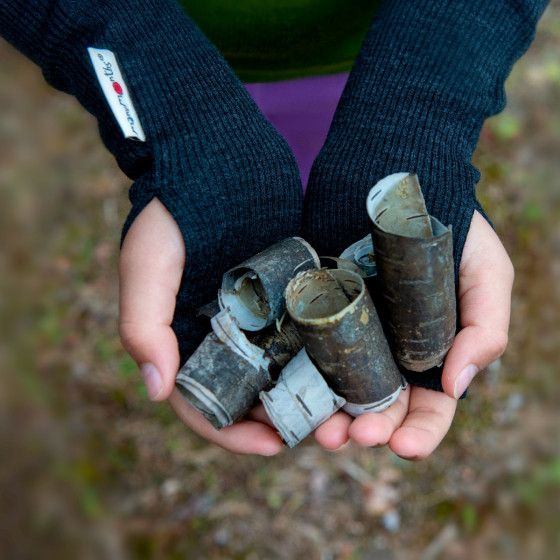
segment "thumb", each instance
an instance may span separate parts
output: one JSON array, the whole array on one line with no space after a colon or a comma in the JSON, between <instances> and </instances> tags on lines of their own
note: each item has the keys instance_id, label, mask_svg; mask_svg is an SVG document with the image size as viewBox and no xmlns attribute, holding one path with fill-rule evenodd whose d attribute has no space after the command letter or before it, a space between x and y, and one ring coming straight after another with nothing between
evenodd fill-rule
<instances>
[{"instance_id":1,"label":"thumb","mask_svg":"<svg viewBox=\"0 0 560 560\"><path fill-rule=\"evenodd\" d=\"M176 296L179 289L185 261L184 243L178 226L160 201L154 198L139 214L130 228L123 243L119 263L120 292L119 305L120 310L119 331L123 345L141 369L149 398L158 401L167 399L171 394L180 362L177 338L170 326L174 315Z\"/></svg>"},{"instance_id":2,"label":"thumb","mask_svg":"<svg viewBox=\"0 0 560 560\"><path fill-rule=\"evenodd\" d=\"M496 233L479 213L475 211L462 255L459 283L459 310L462 329L457 335L453 344L446 357L442 378L442 385L447 395L459 399L475 375L503 353L507 344L513 279L514 274L512 264Z\"/></svg>"}]
</instances>

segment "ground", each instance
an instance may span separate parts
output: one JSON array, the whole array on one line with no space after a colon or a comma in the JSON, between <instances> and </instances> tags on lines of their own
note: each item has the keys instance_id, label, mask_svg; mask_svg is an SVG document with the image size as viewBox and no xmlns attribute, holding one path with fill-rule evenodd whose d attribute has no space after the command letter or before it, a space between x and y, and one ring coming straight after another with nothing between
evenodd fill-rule
<instances>
[{"instance_id":1,"label":"ground","mask_svg":"<svg viewBox=\"0 0 560 560\"><path fill-rule=\"evenodd\" d=\"M135 367L117 339L117 264L120 228L129 207L126 195L129 184L98 140L95 121L67 96L46 86L38 70L4 42L0 43L0 295L0 391L1 491L0 538L2 557L13 559L51 558L172 559L292 559L327 560L390 559L551 558L560 552L560 400L557 351L560 346L560 85L560 1L553 1L539 25L537 36L528 54L516 65L507 84L508 108L485 124L474 161L483 173L477 192L513 260L516 270L509 348L504 356L476 379L444 442L429 459L418 463L404 462L385 449L362 449L351 445L336 454L317 448L312 439L274 458L238 457L211 446L184 428L165 403L149 403Z\"/></svg>"}]
</instances>

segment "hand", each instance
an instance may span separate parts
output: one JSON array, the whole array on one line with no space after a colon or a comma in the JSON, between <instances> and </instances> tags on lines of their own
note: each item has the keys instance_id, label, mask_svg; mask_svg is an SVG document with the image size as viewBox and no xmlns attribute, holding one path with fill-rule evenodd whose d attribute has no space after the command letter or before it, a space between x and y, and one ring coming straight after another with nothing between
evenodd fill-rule
<instances>
[{"instance_id":1,"label":"hand","mask_svg":"<svg viewBox=\"0 0 560 560\"><path fill-rule=\"evenodd\" d=\"M456 409L457 399L461 396L476 374L500 356L507 346L513 276L513 266L496 233L479 213L474 212L461 260L459 282L459 311L462 330L458 334L445 359L442 377L443 393L422 388L409 386L391 407L381 413L369 413L354 419L342 412L337 413L315 431L315 436L320 445L328 449L336 449L350 439L362 446L373 447L388 445L394 453L405 459L416 460L425 458L435 450L449 429Z\"/></svg>"},{"instance_id":2,"label":"hand","mask_svg":"<svg viewBox=\"0 0 560 560\"><path fill-rule=\"evenodd\" d=\"M417 387L408 387L390 408L381 413L364 415L355 419L342 412L337 413L315 431L317 442L327 449L336 449L350 439L363 446L372 447L387 445L398 455L406 459L421 459L426 457L438 446L450 427L456 408L456 399L462 394L475 370L468 368L465 379L460 373L473 364L480 371L503 353L507 340L513 268L504 248L493 230L479 214L475 213L463 252L459 289L462 328L449 352L443 369L443 393ZM153 200L135 221L125 240L120 259L121 294L120 299L120 331L123 345L143 370L149 397L156 401L168 399L185 425L209 441L235 453L272 455L282 450L282 442L261 407L257 407L246 419L217 432L204 417L187 403L174 387L174 380L179 367L179 355L176 337L170 326L185 259L184 248L178 227L160 202Z\"/></svg>"},{"instance_id":3,"label":"hand","mask_svg":"<svg viewBox=\"0 0 560 560\"><path fill-rule=\"evenodd\" d=\"M189 405L175 388L174 381L180 365L178 342L171 325L174 314L176 298L180 285L185 263L185 247L179 228L167 210L158 200L154 199L144 209L135 220L127 234L122 248L119 265L120 279L120 317L119 326L121 339L125 348L141 368L149 398L155 402L167 399L185 425L208 441L235 453L246 454L273 455L283 449L282 441L274 429L266 425L267 419L262 407L258 407L244 420L219 431L215 430L202 414Z\"/></svg>"}]
</instances>

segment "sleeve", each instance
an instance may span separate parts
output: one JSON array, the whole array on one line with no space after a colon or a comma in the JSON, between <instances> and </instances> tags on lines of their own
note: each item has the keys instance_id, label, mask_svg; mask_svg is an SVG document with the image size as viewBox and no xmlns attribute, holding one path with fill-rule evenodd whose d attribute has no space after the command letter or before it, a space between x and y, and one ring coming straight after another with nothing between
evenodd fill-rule
<instances>
[{"instance_id":1,"label":"sleeve","mask_svg":"<svg viewBox=\"0 0 560 560\"><path fill-rule=\"evenodd\" d=\"M418 172L430 212L443 222L453 225L457 267L474 208L478 207L474 187L481 176L471 162L483 122L506 107L504 84L514 63L526 50L533 39L537 22L547 4L547 0L384 0L366 37L338 106L326 143L315 164L306 205L311 221L307 224L311 237L317 237L318 248L334 254L368 232L363 207L364 194L378 180L393 172L407 171ZM361 187L353 184L356 177L363 183ZM341 215L340 207L348 208L347 215Z\"/></svg>"},{"instance_id":2,"label":"sleeve","mask_svg":"<svg viewBox=\"0 0 560 560\"><path fill-rule=\"evenodd\" d=\"M195 310L215 298L222 272L279 240L298 234L301 226L302 192L297 165L287 144L260 112L232 69L183 9L173 0L3 0L0 6L0 34L40 66L49 85L72 95L97 118L101 137L123 171L135 181L130 190L132 209L124 228L124 235L140 211L156 196L179 225L185 244L187 261L178 298L173 326L178 339L183 362L203 337L203 327L196 327Z\"/></svg>"},{"instance_id":3,"label":"sleeve","mask_svg":"<svg viewBox=\"0 0 560 560\"><path fill-rule=\"evenodd\" d=\"M475 186L481 176L471 161L484 120L501 111L506 103L504 85L513 65L529 46L534 36L537 23L548 2L543 0L383 0L361 48L338 106L326 141L312 169L305 202L304 235L322 254L338 254L351 243L367 234L368 227L364 201L370 188L383 177L396 172L410 172L418 175L429 213L453 229L455 274L457 283L462 252L474 210L483 211L476 199ZM441 389L437 371L429 380L427 375L418 383Z\"/></svg>"},{"instance_id":4,"label":"sleeve","mask_svg":"<svg viewBox=\"0 0 560 560\"><path fill-rule=\"evenodd\" d=\"M85 0L77 2L70 0L3 0L0 10L0 34L41 68L47 82L55 88L74 96L91 113L97 118L102 140L115 157L122 170L133 180L149 170L157 146L168 144L177 127L185 125L185 113L194 107L193 114L200 109L196 103L203 103L208 111L216 111L223 99L207 94L220 88L239 88L238 80L211 44L175 0ZM91 47L110 51L115 56L146 137L145 143L125 136L106 97L103 93L88 51ZM177 102L187 82L194 84L189 94L197 96L190 104L185 100ZM203 66L206 70L206 76L196 75Z\"/></svg>"}]
</instances>

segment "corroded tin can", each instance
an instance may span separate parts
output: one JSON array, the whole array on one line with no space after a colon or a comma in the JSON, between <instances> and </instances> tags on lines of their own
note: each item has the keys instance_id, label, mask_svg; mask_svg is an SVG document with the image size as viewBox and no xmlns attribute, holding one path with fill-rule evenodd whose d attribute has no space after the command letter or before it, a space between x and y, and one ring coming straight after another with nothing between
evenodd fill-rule
<instances>
[{"instance_id":1,"label":"corroded tin can","mask_svg":"<svg viewBox=\"0 0 560 560\"><path fill-rule=\"evenodd\" d=\"M400 392L403 382L392 356L373 303L360 276L348 270L323 270L301 272L289 284L286 290L286 304L288 312L301 334L308 354L335 393L347 401L343 409L354 416L367 412L382 410L394 402Z\"/></svg>"},{"instance_id":2,"label":"corroded tin can","mask_svg":"<svg viewBox=\"0 0 560 560\"><path fill-rule=\"evenodd\" d=\"M392 350L397 360L404 368L414 371L424 371L441 364L454 339L456 324L456 301L455 294L452 237L451 230L432 217L428 216L416 176L405 173L392 175L381 181L371 190L367 198L367 209L370 219L382 305L381 313Z\"/></svg>"},{"instance_id":3,"label":"corroded tin can","mask_svg":"<svg viewBox=\"0 0 560 560\"><path fill-rule=\"evenodd\" d=\"M293 237L281 241L252 257L224 274L221 289L218 296L221 309L228 308L242 330L258 331L282 317L285 310L284 291L288 283L298 272L319 267L319 259L314 249L303 238Z\"/></svg>"}]
</instances>

